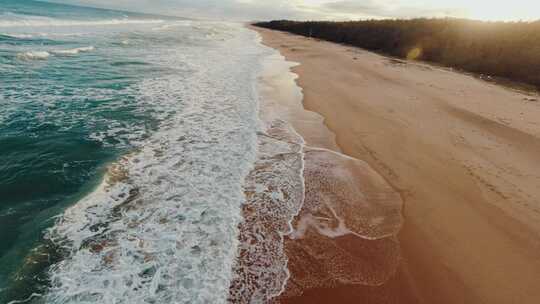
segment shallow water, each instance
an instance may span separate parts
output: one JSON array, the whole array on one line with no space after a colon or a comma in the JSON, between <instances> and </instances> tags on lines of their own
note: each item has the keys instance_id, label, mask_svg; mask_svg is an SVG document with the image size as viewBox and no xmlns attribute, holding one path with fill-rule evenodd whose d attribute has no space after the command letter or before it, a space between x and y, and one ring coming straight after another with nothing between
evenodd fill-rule
<instances>
[{"instance_id":1,"label":"shallow water","mask_svg":"<svg viewBox=\"0 0 540 304\"><path fill-rule=\"evenodd\" d=\"M250 233L241 233L242 241L246 244L241 261L255 265L251 270L261 270L262 266L276 270L272 272L252 271L242 277L247 280L260 273L257 277L268 278L264 275L270 272L273 279L264 281L264 291L268 293L275 291L277 282L283 283L278 296L272 299L270 303L278 303L283 300L304 302L302 295L306 292L328 290L340 286L350 286L359 294L371 288L383 286L394 276L400 262L400 247L396 236L404 222L401 215L402 201L400 195L376 172L365 162L342 154L334 133L325 126L323 117L304 108L302 90L296 84L297 75L290 71L299 63L289 62L276 51L266 57L260 86L261 98L260 117L266 124L267 135L260 145L260 151L280 151L276 156L290 160L301 159L302 167L300 171L289 170L281 171L286 178L277 179L277 188L284 194L261 199L258 193L248 193L248 202L244 207L247 227L255 227L260 231L264 231L265 238L253 240ZM295 172L301 175L301 185L289 187L299 180L292 178ZM263 264L254 252L266 252ZM283 196L289 199L276 205ZM294 189L302 188L301 197ZM267 159L268 152L261 159ZM254 207L261 212L253 212ZM280 212L289 208L289 212ZM369 301L368 291L365 295ZM286 272L275 271L282 269Z\"/></svg>"},{"instance_id":2,"label":"shallow water","mask_svg":"<svg viewBox=\"0 0 540 304\"><path fill-rule=\"evenodd\" d=\"M72 26L71 19L64 20L69 26L56 26L56 15L65 15L71 18L84 16L97 18L99 10L89 10L25 1L5 1L0 4L0 124L0 150L2 161L0 165L0 271L0 291L26 274L20 271L24 259L33 247L39 244L45 229L54 223L54 217L62 212L63 208L79 199L96 185L104 171L106 164L135 146L137 141L143 140L151 130L155 130L158 121L153 113L155 108L137 106L144 102L138 96L137 83L144 79L140 75L150 72L150 66L128 71L111 68L111 64L123 61L127 58L142 58L139 50L121 47L117 42L126 30L118 27L113 29ZM37 18L50 23L38 26L32 21ZM104 18L116 18L120 14L111 12ZM44 7L51 16L43 16Z\"/></svg>"},{"instance_id":3,"label":"shallow water","mask_svg":"<svg viewBox=\"0 0 540 304\"><path fill-rule=\"evenodd\" d=\"M227 298L238 241L237 228L241 220L241 205L245 200L242 186L256 156L258 120L255 82L265 50L256 43L254 34L238 24L192 21L24 1L12 1L0 4L0 120L1 124L0 209L0 296L4 302L15 301L57 303L157 303L166 301L183 302L224 302Z\"/></svg>"},{"instance_id":4,"label":"shallow water","mask_svg":"<svg viewBox=\"0 0 540 304\"><path fill-rule=\"evenodd\" d=\"M15 0L0 3L0 303L265 303L280 295L302 261L290 248L305 249L314 232L323 245L345 236L379 239L393 234L402 222L399 215L400 201L364 163L324 150L312 150L292 126L307 134L308 143L331 149L337 147L319 115L302 111L300 92L287 68L291 66L280 59L278 73L286 76L277 86L287 86L291 91L275 100L260 100L260 92L283 90L262 87L258 77L268 77L269 65L276 64L276 52L260 45L257 35L240 24L192 20ZM301 288L324 285L327 281L305 282L294 281ZM355 184L376 185L377 191L369 193ZM393 269L391 264L387 272L378 272L382 282ZM334 220L318 222L312 215L321 215ZM350 279L333 275L327 280ZM327 257L315 262L327 265ZM362 281L356 275L350 281ZM347 168L358 168L352 174Z\"/></svg>"}]
</instances>

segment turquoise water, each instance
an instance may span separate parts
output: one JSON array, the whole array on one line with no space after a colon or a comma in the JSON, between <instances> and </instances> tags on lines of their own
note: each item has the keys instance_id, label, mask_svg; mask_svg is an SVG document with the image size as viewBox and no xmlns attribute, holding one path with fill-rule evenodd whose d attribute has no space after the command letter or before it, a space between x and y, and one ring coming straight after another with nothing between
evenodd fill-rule
<instances>
[{"instance_id":1,"label":"turquoise water","mask_svg":"<svg viewBox=\"0 0 540 304\"><path fill-rule=\"evenodd\" d=\"M292 221L299 214L306 196L305 169L312 170L310 187L321 187L334 181L323 176L333 158L320 157L306 167L303 140L285 119L296 116L296 111L283 106L287 102L259 99L260 78L263 71L283 59L266 61L269 55L277 56L276 52L262 46L256 33L237 23L182 19L20 0L1 0L0 5L0 303L63 304L268 303L282 293L289 277L285 236L293 231ZM310 208L330 210L336 220L318 219L309 213L299 220L300 235L313 228L328 236L351 232L328 201L324 205ZM343 254L330 250L329 264L348 265L336 259ZM348 171L338 166L333 174L347 180ZM336 193L322 193L332 199ZM283 82L276 74L275 84Z\"/></svg>"},{"instance_id":2,"label":"turquoise water","mask_svg":"<svg viewBox=\"0 0 540 304\"><path fill-rule=\"evenodd\" d=\"M238 252L250 238L262 240L267 237L257 224L242 232L251 236L240 236L239 225L243 222L242 207L246 201L246 189L284 205L288 203L276 184L300 185L300 154L295 149L293 160L279 156L289 150L287 143L266 143L257 136L263 129L258 113L257 79L269 50L259 44L255 33L236 23L191 20L19 0L5 0L0 3L0 303L225 303L231 299L265 299L279 291L286 277L286 261L282 255L269 258L282 245L250 242L253 259L274 261L266 266L255 263L237 263ZM265 158L263 166L255 166L258 157ZM262 141L266 152L257 154ZM283 122L276 122L273 127L284 126ZM269 278L277 281L267 286Z\"/></svg>"},{"instance_id":3,"label":"turquoise water","mask_svg":"<svg viewBox=\"0 0 540 304\"><path fill-rule=\"evenodd\" d=\"M157 17L20 0L4 1L0 2L0 297L8 292L7 286L37 273L21 271L25 259L35 247L43 243L44 229L53 225L56 217L67 206L75 202L95 187L103 175L107 164L133 149L157 127L158 119L151 105L141 106L144 102L137 85L146 78L167 73L167 68L158 66L144 59L153 54L145 50L131 46L154 40L156 49L179 42L172 40L165 41L146 36L149 28L158 25ZM128 27L121 22L127 20L134 21Z\"/></svg>"}]
</instances>

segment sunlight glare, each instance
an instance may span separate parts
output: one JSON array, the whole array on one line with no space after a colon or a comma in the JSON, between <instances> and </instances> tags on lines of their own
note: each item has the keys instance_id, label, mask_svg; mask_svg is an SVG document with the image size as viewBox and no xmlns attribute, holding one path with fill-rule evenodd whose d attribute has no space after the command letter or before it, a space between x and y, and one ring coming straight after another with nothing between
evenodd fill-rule
<instances>
[{"instance_id":1,"label":"sunlight glare","mask_svg":"<svg viewBox=\"0 0 540 304\"><path fill-rule=\"evenodd\" d=\"M458 2L462 2L463 7L468 14L468 18L493 21L508 21L531 20L535 20L540 19L540 1L532 0L495 1L485 0L477 0L473 1L447 1L448 5L456 5Z\"/></svg>"}]
</instances>

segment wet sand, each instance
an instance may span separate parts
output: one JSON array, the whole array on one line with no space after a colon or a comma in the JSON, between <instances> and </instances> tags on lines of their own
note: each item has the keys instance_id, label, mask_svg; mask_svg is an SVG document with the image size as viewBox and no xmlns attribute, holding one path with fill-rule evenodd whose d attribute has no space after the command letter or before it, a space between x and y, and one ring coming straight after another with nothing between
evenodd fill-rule
<instances>
[{"instance_id":1,"label":"wet sand","mask_svg":"<svg viewBox=\"0 0 540 304\"><path fill-rule=\"evenodd\" d=\"M310 242L291 239L285 241L290 260L291 278L286 291L279 300L284 303L523 303L538 303L540 299L540 138L540 100L536 97L514 91L449 70L418 63L399 61L358 49L268 30L257 29L268 46L278 49L288 60L301 63L292 69L299 77L296 82L303 90L304 109L321 114L329 130L321 129L312 113L311 119L295 119L292 123L310 145L328 148L366 162L373 171L366 176L381 176L402 198L404 223L397 235L372 240L345 235L331 238L322 236L309 237L309 230L305 235ZM329 264L322 259L310 261L308 270L302 262L328 249L347 252L348 264ZM330 275L336 268L343 267L366 276L343 282ZM282 94L279 89L279 81L274 81L274 87L268 86L266 94ZM318 277L319 284L306 284L306 277ZM337 145L332 143L334 133Z\"/></svg>"}]
</instances>

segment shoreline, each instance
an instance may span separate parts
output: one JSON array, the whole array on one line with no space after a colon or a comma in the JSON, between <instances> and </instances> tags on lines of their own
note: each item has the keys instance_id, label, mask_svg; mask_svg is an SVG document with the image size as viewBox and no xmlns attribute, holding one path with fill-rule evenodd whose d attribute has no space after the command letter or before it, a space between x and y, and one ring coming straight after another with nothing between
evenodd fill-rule
<instances>
[{"instance_id":1,"label":"shoreline","mask_svg":"<svg viewBox=\"0 0 540 304\"><path fill-rule=\"evenodd\" d=\"M307 194L305 204L292 222L294 229L291 234L285 235L285 247L289 260L290 278L277 301L284 303L310 303L314 301L310 290L305 289L306 285L317 290L317 299L322 294L328 297L326 301L338 300L345 303L347 296L358 294L358 287L341 286L338 293L346 298L336 297L334 290L336 281L366 282L366 288L360 291L363 297L377 298L383 296L379 289L391 289L403 299L413 299L409 287L399 290L396 285L403 285L403 269L395 267L400 259L395 236L401 227L401 199L375 171L362 161L344 154L337 143L335 134L327 128L323 117L317 113L305 109L302 103L303 98L302 89L296 83L298 76L290 70L299 64L287 60L277 52L266 58L259 85L262 101L261 115L267 116L265 120L284 119L305 141L303 151L306 168L303 175ZM340 272L329 269L313 274L314 278L305 277L304 269L317 265L323 268L325 264L333 264L341 268ZM322 200L339 198L340 192L352 193L350 197L328 205L318 203ZM350 176L359 180L364 189L359 189L356 184L348 185L341 175L345 172ZM350 259L350 255L363 250L370 251L363 259ZM357 212L346 207L350 204L354 205L365 204L365 213ZM377 219L376 225L360 224L356 219ZM326 256L312 256L307 252L324 249ZM329 224L316 221L320 218L333 218L333 222ZM326 185L341 185L336 189L322 190ZM379 197L371 202L365 199L365 195ZM394 272L399 272L398 280L388 277L395 277ZM332 172L332 167L337 168L338 172ZM380 255L386 263L381 264ZM370 261L369 256L378 262Z\"/></svg>"},{"instance_id":2,"label":"shoreline","mask_svg":"<svg viewBox=\"0 0 540 304\"><path fill-rule=\"evenodd\" d=\"M403 196L405 224L398 237L402 256L397 273L384 284L374 288L357 285L345 285L309 290L301 296L282 301L288 303L319 303L332 299L345 303L363 299L370 303L520 303L532 303L540 297L540 293L535 286L540 279L540 259L534 254L540 247L539 205L535 201L540 195L535 187L540 179L537 173L540 127L534 120L540 113L540 106L522 94L474 78L421 63L391 64L386 57L351 47L313 40L280 32L250 27L262 36L264 44L277 50L289 61L301 63L291 70L299 77L295 80L304 92L303 106L306 110L321 114L328 129L336 135L336 142L346 155L366 161Z\"/></svg>"}]
</instances>

